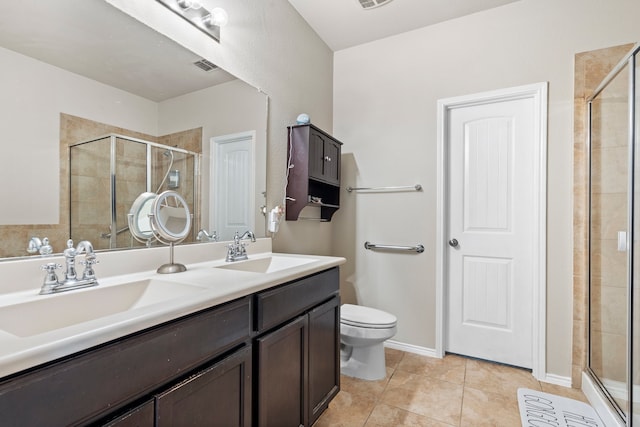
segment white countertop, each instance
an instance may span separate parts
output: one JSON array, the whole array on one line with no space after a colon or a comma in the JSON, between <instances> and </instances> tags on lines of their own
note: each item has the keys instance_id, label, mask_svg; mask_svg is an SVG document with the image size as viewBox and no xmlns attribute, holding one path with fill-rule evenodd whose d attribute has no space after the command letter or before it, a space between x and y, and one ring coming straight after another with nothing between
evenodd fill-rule
<instances>
[{"instance_id":1,"label":"white countertop","mask_svg":"<svg viewBox=\"0 0 640 427\"><path fill-rule=\"evenodd\" d=\"M203 289L158 303L135 308L35 334L20 336L4 331L0 323L0 378L77 352L177 318L333 267L344 264L345 258L311 255L287 254L274 254L270 252L249 253L249 261L275 256L282 257L307 258L309 262L269 273L241 271L215 267L229 264L223 259L187 264L188 271L174 274L159 274L152 270L101 278L96 267L99 283L98 287L81 289L50 295L38 295L39 286L24 290L0 293L0 310L13 305L38 300L61 298L72 293L90 292L95 289L119 285L123 283L149 279L195 286ZM48 322L50 315L40 315L38 319L11 318L11 322L29 321Z\"/></svg>"}]
</instances>

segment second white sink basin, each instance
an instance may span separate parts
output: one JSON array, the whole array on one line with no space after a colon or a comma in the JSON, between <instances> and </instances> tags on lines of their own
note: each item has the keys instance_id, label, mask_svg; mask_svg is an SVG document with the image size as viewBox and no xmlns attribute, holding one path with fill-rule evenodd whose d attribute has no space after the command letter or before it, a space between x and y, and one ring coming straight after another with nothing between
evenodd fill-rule
<instances>
[{"instance_id":1,"label":"second white sink basin","mask_svg":"<svg viewBox=\"0 0 640 427\"><path fill-rule=\"evenodd\" d=\"M308 258L272 255L268 257L233 262L215 267L218 268L257 273L270 273L295 267L316 261L314 258Z\"/></svg>"},{"instance_id":2,"label":"second white sink basin","mask_svg":"<svg viewBox=\"0 0 640 427\"><path fill-rule=\"evenodd\" d=\"M45 296L40 296L36 299L26 302L0 307L0 329L20 337L27 337L114 314L170 300L179 297L199 292L207 289L202 287L169 282L153 279L146 279L138 281L109 286L89 288L83 290L71 291Z\"/></svg>"}]
</instances>

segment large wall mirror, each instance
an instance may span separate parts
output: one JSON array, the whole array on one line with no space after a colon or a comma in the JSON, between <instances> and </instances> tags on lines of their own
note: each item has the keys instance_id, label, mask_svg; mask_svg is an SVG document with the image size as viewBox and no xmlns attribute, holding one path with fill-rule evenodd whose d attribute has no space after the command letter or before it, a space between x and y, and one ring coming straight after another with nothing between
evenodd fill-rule
<instances>
[{"instance_id":1,"label":"large wall mirror","mask_svg":"<svg viewBox=\"0 0 640 427\"><path fill-rule=\"evenodd\" d=\"M22 0L4 5L0 21L0 135L3 154L0 158L0 176L3 188L0 206L0 259L25 256L30 239L47 237L55 253L61 252L70 234L71 216L89 222L116 212L120 218L115 230L111 224L97 226L94 236L77 236L90 239L97 248L119 248L140 246L134 238L127 238L126 217L136 196L145 191L155 192L159 181L165 180L157 191L173 190L193 200L194 224L193 236L185 240L195 242L216 232L220 240L230 240L235 230L242 232L250 228L258 236L265 235L264 218L260 208L265 202L267 113L268 103L266 95L110 5L103 0ZM112 198L113 174L124 183L119 188L140 188L122 200ZM92 151L86 143L102 138L119 142ZM71 161L69 146L83 146ZM113 244L112 232L118 233L117 244ZM130 165L135 162L144 162L144 167ZM101 169L105 176L94 176Z\"/></svg>"}]
</instances>

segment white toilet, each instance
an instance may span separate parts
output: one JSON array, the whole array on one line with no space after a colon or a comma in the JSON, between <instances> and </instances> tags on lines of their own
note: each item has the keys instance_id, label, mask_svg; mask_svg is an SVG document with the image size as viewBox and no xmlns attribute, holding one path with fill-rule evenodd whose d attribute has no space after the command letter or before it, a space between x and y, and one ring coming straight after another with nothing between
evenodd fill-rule
<instances>
[{"instance_id":1,"label":"white toilet","mask_svg":"<svg viewBox=\"0 0 640 427\"><path fill-rule=\"evenodd\" d=\"M348 376L368 380L378 380L384 378L386 374L384 347L383 342L396 334L396 329L397 320L395 316L380 310L362 306L347 304L342 304L341 309L341 373Z\"/></svg>"}]
</instances>

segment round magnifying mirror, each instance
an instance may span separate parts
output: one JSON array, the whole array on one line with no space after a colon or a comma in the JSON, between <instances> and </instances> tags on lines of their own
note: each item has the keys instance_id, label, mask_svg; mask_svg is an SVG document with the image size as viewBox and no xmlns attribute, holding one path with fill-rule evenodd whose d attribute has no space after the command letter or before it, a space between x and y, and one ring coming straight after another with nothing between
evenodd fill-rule
<instances>
[{"instance_id":1,"label":"round magnifying mirror","mask_svg":"<svg viewBox=\"0 0 640 427\"><path fill-rule=\"evenodd\" d=\"M151 226L150 215L152 211L153 203L157 196L155 193L148 192L144 192L137 197L132 206L128 215L128 223L130 232L135 239L142 243L149 244L154 237L154 234Z\"/></svg>"},{"instance_id":2,"label":"round magnifying mirror","mask_svg":"<svg viewBox=\"0 0 640 427\"><path fill-rule=\"evenodd\" d=\"M188 236L191 226L191 215L186 201L181 195L174 191L165 191L156 197L152 203L150 219L151 228L156 238L162 242L167 244L180 242Z\"/></svg>"},{"instance_id":3,"label":"round magnifying mirror","mask_svg":"<svg viewBox=\"0 0 640 427\"><path fill-rule=\"evenodd\" d=\"M163 243L170 245L170 263L162 265L157 271L160 273L173 273L186 271L186 267L181 264L177 264L173 262L173 248L174 244L183 241L188 235L191 228L191 214L187 203L181 195L174 191L165 191L157 196L153 201L150 214L149 215L151 228L156 239Z\"/></svg>"}]
</instances>

